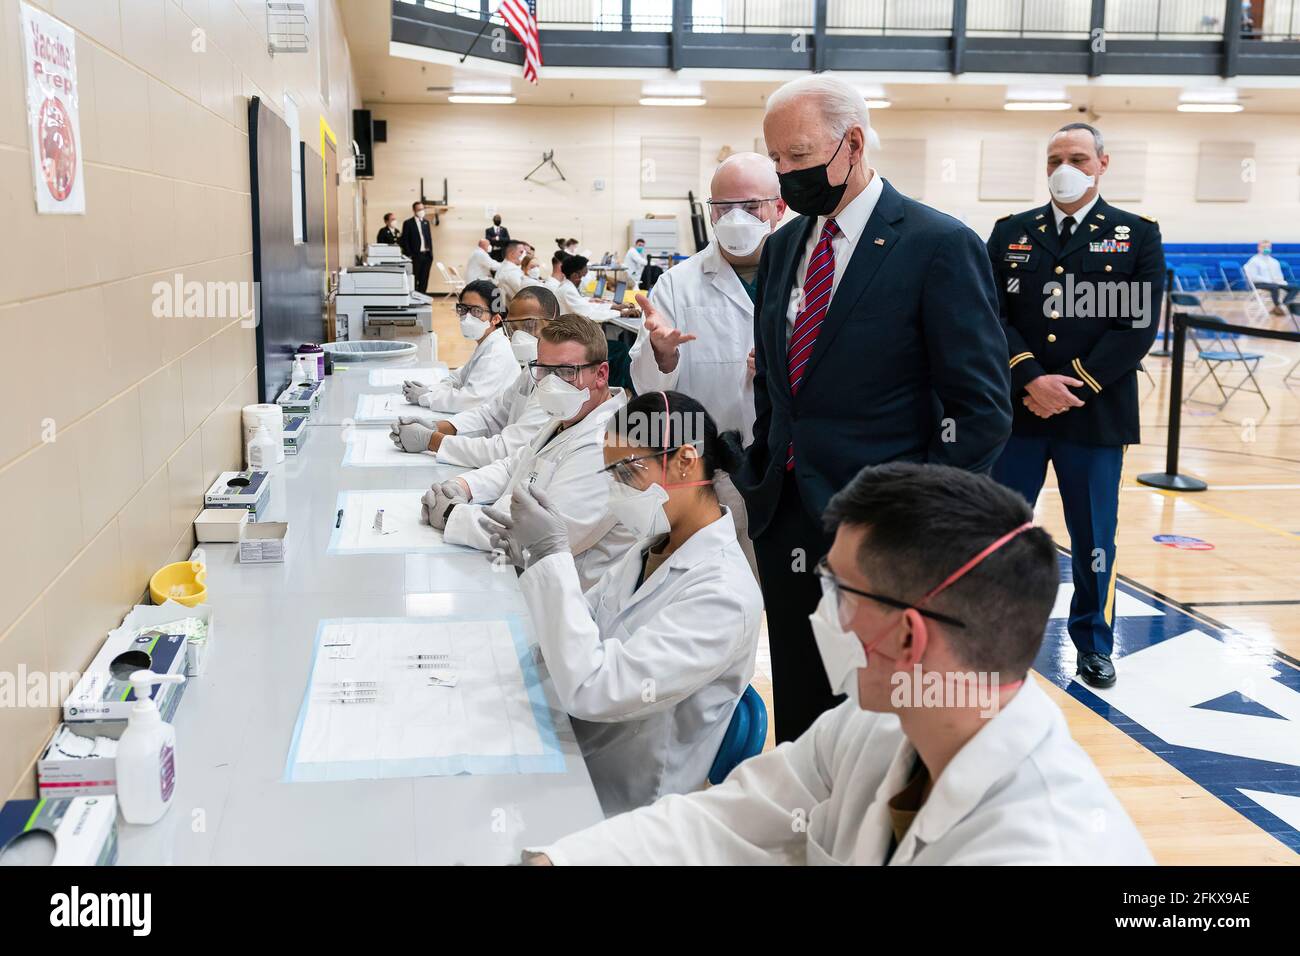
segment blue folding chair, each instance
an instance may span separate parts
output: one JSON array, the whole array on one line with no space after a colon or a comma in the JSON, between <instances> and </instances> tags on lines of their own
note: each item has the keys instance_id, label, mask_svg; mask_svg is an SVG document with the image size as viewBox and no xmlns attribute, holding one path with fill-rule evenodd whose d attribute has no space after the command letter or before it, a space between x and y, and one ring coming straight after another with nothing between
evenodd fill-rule
<instances>
[{"instance_id":1,"label":"blue folding chair","mask_svg":"<svg viewBox=\"0 0 1300 956\"><path fill-rule=\"evenodd\" d=\"M1209 287L1205 274L1199 266L1192 264L1185 264L1175 267L1175 285L1180 291L1199 292L1208 291Z\"/></svg>"},{"instance_id":2,"label":"blue folding chair","mask_svg":"<svg viewBox=\"0 0 1300 956\"><path fill-rule=\"evenodd\" d=\"M1190 404L1205 404L1221 411L1236 393L1242 391L1257 394L1267 410L1271 408L1256 377L1256 372L1264 356L1262 352L1243 352L1237 342L1238 333L1200 330L1189 327L1188 331L1196 345L1198 360L1206 364L1206 371L1186 393L1184 401ZM1222 401L1215 403L1191 398L1207 379L1212 381L1219 391ZM1230 370L1234 364L1239 364L1244 373L1241 379L1235 383L1227 383L1219 376L1219 369L1225 367ZM1221 316L1204 315L1198 317L1219 324L1228 324Z\"/></svg>"},{"instance_id":3,"label":"blue folding chair","mask_svg":"<svg viewBox=\"0 0 1300 956\"><path fill-rule=\"evenodd\" d=\"M733 769L743 761L761 752L766 738L768 721L765 705L751 684L737 703L726 733L708 775L708 782L713 785L721 784Z\"/></svg>"}]
</instances>

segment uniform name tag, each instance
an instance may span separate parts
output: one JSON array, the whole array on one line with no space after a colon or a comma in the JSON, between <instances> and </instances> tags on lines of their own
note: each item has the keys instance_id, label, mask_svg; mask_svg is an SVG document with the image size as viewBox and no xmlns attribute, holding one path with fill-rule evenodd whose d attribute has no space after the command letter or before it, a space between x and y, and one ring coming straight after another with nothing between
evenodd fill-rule
<instances>
[{"instance_id":1,"label":"uniform name tag","mask_svg":"<svg viewBox=\"0 0 1300 956\"><path fill-rule=\"evenodd\" d=\"M1130 247L1130 241L1121 241L1114 239L1108 239L1089 243L1089 252L1112 253L1124 253L1129 251Z\"/></svg>"},{"instance_id":2,"label":"uniform name tag","mask_svg":"<svg viewBox=\"0 0 1300 956\"><path fill-rule=\"evenodd\" d=\"M1004 261L1009 262L1027 263L1030 257L1028 253L1024 252L1006 252L1004 255Z\"/></svg>"}]
</instances>

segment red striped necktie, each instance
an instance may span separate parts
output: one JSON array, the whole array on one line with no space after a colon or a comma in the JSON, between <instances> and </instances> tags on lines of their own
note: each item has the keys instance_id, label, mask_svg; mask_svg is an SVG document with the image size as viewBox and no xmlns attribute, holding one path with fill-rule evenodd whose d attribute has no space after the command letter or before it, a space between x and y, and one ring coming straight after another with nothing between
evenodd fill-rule
<instances>
[{"instance_id":1,"label":"red striped necktie","mask_svg":"<svg viewBox=\"0 0 1300 956\"><path fill-rule=\"evenodd\" d=\"M831 300L835 271L835 263L832 241L841 232L834 219L827 219L810 259L803 283L803 306L796 316L789 343L788 354L789 377L792 394L797 394L800 387ZM793 443L788 447L786 469L793 470L794 460Z\"/></svg>"}]
</instances>

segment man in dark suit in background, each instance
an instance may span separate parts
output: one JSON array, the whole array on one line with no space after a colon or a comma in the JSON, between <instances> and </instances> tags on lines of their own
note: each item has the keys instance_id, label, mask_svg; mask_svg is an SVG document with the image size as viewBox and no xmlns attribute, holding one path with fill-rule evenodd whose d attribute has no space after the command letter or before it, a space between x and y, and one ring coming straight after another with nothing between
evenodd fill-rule
<instances>
[{"instance_id":1,"label":"man in dark suit in background","mask_svg":"<svg viewBox=\"0 0 1300 956\"><path fill-rule=\"evenodd\" d=\"M493 225L485 229L485 237L491 245L490 255L497 261L502 261L505 247L510 240L510 235L507 229L502 226L502 217L498 214L493 216Z\"/></svg>"},{"instance_id":2,"label":"man in dark suit in background","mask_svg":"<svg viewBox=\"0 0 1300 956\"><path fill-rule=\"evenodd\" d=\"M430 226L425 217L425 206L419 201L412 204L413 216L403 224L400 239L400 243L403 253L412 261L415 285L417 292L427 293L428 279L433 260Z\"/></svg>"},{"instance_id":3,"label":"man in dark suit in background","mask_svg":"<svg viewBox=\"0 0 1300 956\"><path fill-rule=\"evenodd\" d=\"M782 199L800 215L768 238L757 278L755 313L755 426L744 469L735 479L747 502L770 634L777 741L793 740L835 702L808 618L815 611L835 616L834 605L819 606L823 592L815 568L830 546L820 517L830 497L865 467L891 461L934 462L986 473L1009 435L1011 416L1006 349L991 268L982 241L962 223L903 196L866 165L869 118L861 92L824 74L792 80L770 97L764 121L764 138L780 178ZM923 594L883 595L888 606L907 606Z\"/></svg>"},{"instance_id":4,"label":"man in dark suit in background","mask_svg":"<svg viewBox=\"0 0 1300 956\"><path fill-rule=\"evenodd\" d=\"M384 224L378 232L375 242L379 244L397 245L399 243L400 233L396 227L395 217L393 213L386 213L384 217Z\"/></svg>"}]
</instances>

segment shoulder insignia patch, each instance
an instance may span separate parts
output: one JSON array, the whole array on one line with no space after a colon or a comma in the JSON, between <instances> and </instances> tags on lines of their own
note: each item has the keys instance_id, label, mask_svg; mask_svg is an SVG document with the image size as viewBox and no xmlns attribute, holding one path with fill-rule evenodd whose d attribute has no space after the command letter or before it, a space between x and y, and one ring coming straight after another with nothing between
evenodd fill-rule
<instances>
[{"instance_id":1,"label":"shoulder insignia patch","mask_svg":"<svg viewBox=\"0 0 1300 956\"><path fill-rule=\"evenodd\" d=\"M1158 221L1154 217L1147 215L1141 215L1140 218L1144 220L1152 223L1156 223Z\"/></svg>"}]
</instances>

